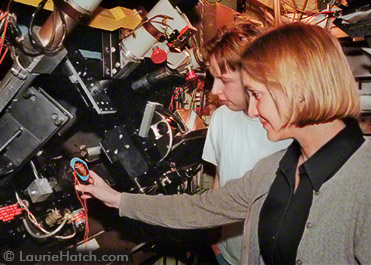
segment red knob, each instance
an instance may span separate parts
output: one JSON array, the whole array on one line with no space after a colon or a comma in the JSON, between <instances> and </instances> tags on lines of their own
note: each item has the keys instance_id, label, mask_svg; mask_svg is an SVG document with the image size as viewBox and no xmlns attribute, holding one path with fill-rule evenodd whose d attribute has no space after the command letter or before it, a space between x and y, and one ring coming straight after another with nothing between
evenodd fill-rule
<instances>
[{"instance_id":1,"label":"red knob","mask_svg":"<svg viewBox=\"0 0 371 265\"><path fill-rule=\"evenodd\" d=\"M152 61L156 64L160 64L167 60L167 54L164 50L157 48L155 49L154 49L151 57Z\"/></svg>"}]
</instances>

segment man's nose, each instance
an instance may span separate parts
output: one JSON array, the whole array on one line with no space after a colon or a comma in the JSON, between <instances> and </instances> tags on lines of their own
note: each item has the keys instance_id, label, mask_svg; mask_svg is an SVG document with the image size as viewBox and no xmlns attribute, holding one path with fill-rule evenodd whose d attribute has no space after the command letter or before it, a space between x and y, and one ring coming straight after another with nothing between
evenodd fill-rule
<instances>
[{"instance_id":1,"label":"man's nose","mask_svg":"<svg viewBox=\"0 0 371 265\"><path fill-rule=\"evenodd\" d=\"M211 90L211 94L214 95L219 95L223 93L223 91L221 87L221 86L217 80L214 80L213 85Z\"/></svg>"}]
</instances>

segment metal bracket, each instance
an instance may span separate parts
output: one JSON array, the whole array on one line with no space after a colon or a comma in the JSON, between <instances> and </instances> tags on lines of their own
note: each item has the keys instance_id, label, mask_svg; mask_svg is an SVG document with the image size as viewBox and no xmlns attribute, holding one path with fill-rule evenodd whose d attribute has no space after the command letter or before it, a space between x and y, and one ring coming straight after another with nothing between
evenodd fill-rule
<instances>
[{"instance_id":1,"label":"metal bracket","mask_svg":"<svg viewBox=\"0 0 371 265\"><path fill-rule=\"evenodd\" d=\"M152 120L154 113L157 108L162 108L163 106L162 104L155 102L148 102L145 108L145 112L144 112L140 127L140 129L138 135L143 138L144 138L148 137L148 133L151 126Z\"/></svg>"},{"instance_id":2,"label":"metal bracket","mask_svg":"<svg viewBox=\"0 0 371 265\"><path fill-rule=\"evenodd\" d=\"M92 106L98 114L111 114L116 113L116 109L113 105L105 89L103 89L102 84L98 82L95 78L88 75L88 71L84 65L85 63L80 52L76 50L72 61L72 55L71 60L67 58L65 62L65 66L66 66L71 75L69 77L72 83L77 84L81 89L83 93L80 93L88 106Z\"/></svg>"},{"instance_id":3,"label":"metal bracket","mask_svg":"<svg viewBox=\"0 0 371 265\"><path fill-rule=\"evenodd\" d=\"M117 32L111 33L103 32L102 35L102 59L103 77L106 78L111 78L119 71L121 66L120 61L120 50L118 45L119 43L119 33Z\"/></svg>"},{"instance_id":4,"label":"metal bracket","mask_svg":"<svg viewBox=\"0 0 371 265\"><path fill-rule=\"evenodd\" d=\"M342 19L336 18L333 23L352 38L358 37L367 36L371 35L371 19L366 20L362 21L358 21L357 23L345 24L342 23Z\"/></svg>"}]
</instances>

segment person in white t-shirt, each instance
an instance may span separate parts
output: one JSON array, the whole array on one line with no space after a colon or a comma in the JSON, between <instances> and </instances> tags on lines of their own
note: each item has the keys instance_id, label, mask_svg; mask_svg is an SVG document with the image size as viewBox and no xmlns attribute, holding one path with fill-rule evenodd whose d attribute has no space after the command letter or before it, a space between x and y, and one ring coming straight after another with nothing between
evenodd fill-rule
<instances>
[{"instance_id":1,"label":"person in white t-shirt","mask_svg":"<svg viewBox=\"0 0 371 265\"><path fill-rule=\"evenodd\" d=\"M210 71L214 78L214 82L211 93L218 98L218 102L222 105L212 115L204 148L202 159L216 166L216 173L212 188L216 189L224 185L229 180L242 177L246 171L250 171L259 160L278 151L286 148L293 141L287 140L276 142L272 142L268 140L266 131L258 119L247 117L247 99L241 79L239 68L240 51L261 33L260 27L255 23L248 21L229 28L223 27L209 44L207 51L210 67ZM219 265L233 264L240 264L241 254L241 245L243 229L243 223L238 223L222 227L222 238L218 243L211 246Z\"/></svg>"}]
</instances>

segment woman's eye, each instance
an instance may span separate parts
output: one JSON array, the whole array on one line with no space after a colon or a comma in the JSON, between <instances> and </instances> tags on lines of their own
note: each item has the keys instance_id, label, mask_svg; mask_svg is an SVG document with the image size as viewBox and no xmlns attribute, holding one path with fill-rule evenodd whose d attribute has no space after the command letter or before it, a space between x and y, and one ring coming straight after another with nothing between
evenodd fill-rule
<instances>
[{"instance_id":1,"label":"woman's eye","mask_svg":"<svg viewBox=\"0 0 371 265\"><path fill-rule=\"evenodd\" d=\"M258 99L260 95L258 95L260 94L254 91L251 92L251 93L254 98L257 99Z\"/></svg>"},{"instance_id":2,"label":"woman's eye","mask_svg":"<svg viewBox=\"0 0 371 265\"><path fill-rule=\"evenodd\" d=\"M258 97L258 93L254 92L256 91L251 91L251 89L248 93L250 97L254 97L256 99Z\"/></svg>"},{"instance_id":3,"label":"woman's eye","mask_svg":"<svg viewBox=\"0 0 371 265\"><path fill-rule=\"evenodd\" d=\"M249 89L245 86L245 90L244 88L245 93L249 98L254 97L255 99L259 99L260 97L260 96L259 92Z\"/></svg>"}]
</instances>

